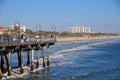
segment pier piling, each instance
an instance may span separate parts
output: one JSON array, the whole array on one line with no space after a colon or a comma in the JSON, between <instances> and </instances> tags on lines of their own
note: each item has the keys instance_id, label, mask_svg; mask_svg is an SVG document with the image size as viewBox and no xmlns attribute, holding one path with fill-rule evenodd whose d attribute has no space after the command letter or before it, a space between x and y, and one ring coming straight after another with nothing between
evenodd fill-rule
<instances>
[{"instance_id":1,"label":"pier piling","mask_svg":"<svg viewBox=\"0 0 120 80\"><path fill-rule=\"evenodd\" d=\"M31 54L32 60L31 67L31 71L35 70L34 69L34 49L32 49L32 56Z\"/></svg>"},{"instance_id":2,"label":"pier piling","mask_svg":"<svg viewBox=\"0 0 120 80\"><path fill-rule=\"evenodd\" d=\"M12 71L11 62L11 52L9 52L8 55L8 75L7 73L8 76L12 75Z\"/></svg>"},{"instance_id":3,"label":"pier piling","mask_svg":"<svg viewBox=\"0 0 120 80\"><path fill-rule=\"evenodd\" d=\"M4 61L4 55L2 53L1 58L1 69L2 73L5 73L7 70L7 68Z\"/></svg>"},{"instance_id":4,"label":"pier piling","mask_svg":"<svg viewBox=\"0 0 120 80\"><path fill-rule=\"evenodd\" d=\"M20 64L21 62L20 67L20 72L21 74L24 73L23 62L23 49L20 53Z\"/></svg>"},{"instance_id":5,"label":"pier piling","mask_svg":"<svg viewBox=\"0 0 120 80\"><path fill-rule=\"evenodd\" d=\"M3 75L1 69L1 64L0 66L0 77L1 79ZM0 55L0 57L1 57L1 56Z\"/></svg>"},{"instance_id":6,"label":"pier piling","mask_svg":"<svg viewBox=\"0 0 120 80\"><path fill-rule=\"evenodd\" d=\"M20 60L20 51L17 52L18 60L18 67L20 67L20 63L21 65Z\"/></svg>"},{"instance_id":7,"label":"pier piling","mask_svg":"<svg viewBox=\"0 0 120 80\"><path fill-rule=\"evenodd\" d=\"M30 58L29 49L27 52L27 65L30 65Z\"/></svg>"},{"instance_id":8,"label":"pier piling","mask_svg":"<svg viewBox=\"0 0 120 80\"><path fill-rule=\"evenodd\" d=\"M50 66L50 56L49 45L47 45L48 55L47 62L47 66Z\"/></svg>"},{"instance_id":9,"label":"pier piling","mask_svg":"<svg viewBox=\"0 0 120 80\"><path fill-rule=\"evenodd\" d=\"M38 50L37 57L37 61L36 68L39 68L40 60L40 55L39 57L40 51L41 50Z\"/></svg>"},{"instance_id":10,"label":"pier piling","mask_svg":"<svg viewBox=\"0 0 120 80\"><path fill-rule=\"evenodd\" d=\"M9 66L7 55L5 51L5 58L7 67L8 69L8 64Z\"/></svg>"},{"instance_id":11,"label":"pier piling","mask_svg":"<svg viewBox=\"0 0 120 80\"><path fill-rule=\"evenodd\" d=\"M43 51L43 47L42 49L42 53L43 63L43 67L46 67L44 56Z\"/></svg>"},{"instance_id":12,"label":"pier piling","mask_svg":"<svg viewBox=\"0 0 120 80\"><path fill-rule=\"evenodd\" d=\"M0 78L4 77L3 76L1 69L1 66L0 68Z\"/></svg>"}]
</instances>

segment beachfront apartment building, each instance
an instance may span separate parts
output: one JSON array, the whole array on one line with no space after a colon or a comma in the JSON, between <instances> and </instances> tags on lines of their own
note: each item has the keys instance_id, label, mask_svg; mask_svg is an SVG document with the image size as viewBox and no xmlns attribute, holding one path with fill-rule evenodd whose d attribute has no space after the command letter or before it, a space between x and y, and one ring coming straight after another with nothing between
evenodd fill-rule
<instances>
[{"instance_id":1,"label":"beachfront apartment building","mask_svg":"<svg viewBox=\"0 0 120 80\"><path fill-rule=\"evenodd\" d=\"M90 27L78 26L73 27L75 26L71 27L70 32L73 33L90 33Z\"/></svg>"},{"instance_id":2,"label":"beachfront apartment building","mask_svg":"<svg viewBox=\"0 0 120 80\"><path fill-rule=\"evenodd\" d=\"M84 33L90 33L90 27L84 27Z\"/></svg>"}]
</instances>

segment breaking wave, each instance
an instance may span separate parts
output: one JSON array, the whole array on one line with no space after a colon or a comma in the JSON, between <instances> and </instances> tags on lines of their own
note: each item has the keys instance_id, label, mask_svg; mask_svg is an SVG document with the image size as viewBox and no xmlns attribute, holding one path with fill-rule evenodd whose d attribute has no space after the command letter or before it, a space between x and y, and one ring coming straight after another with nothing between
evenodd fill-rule
<instances>
[{"instance_id":1,"label":"breaking wave","mask_svg":"<svg viewBox=\"0 0 120 80\"><path fill-rule=\"evenodd\" d=\"M89 43L89 44L76 47L75 47L68 49L58 51L53 54L56 54L68 52L80 50L84 50L91 49L96 46L104 46L108 44L109 43L115 42L113 41L105 41L103 42L91 43ZM78 44L80 44L79 42Z\"/></svg>"}]
</instances>

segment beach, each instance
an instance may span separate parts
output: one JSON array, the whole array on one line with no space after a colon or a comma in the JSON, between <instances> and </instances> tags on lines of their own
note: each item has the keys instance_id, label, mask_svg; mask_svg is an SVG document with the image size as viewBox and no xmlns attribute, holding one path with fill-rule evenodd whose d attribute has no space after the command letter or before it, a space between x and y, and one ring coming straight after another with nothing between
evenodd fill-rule
<instances>
[{"instance_id":1,"label":"beach","mask_svg":"<svg viewBox=\"0 0 120 80\"><path fill-rule=\"evenodd\" d=\"M98 40L111 39L120 39L120 36L96 36L92 37L63 37L57 38L55 39L59 42L69 42L80 41L93 40Z\"/></svg>"}]
</instances>

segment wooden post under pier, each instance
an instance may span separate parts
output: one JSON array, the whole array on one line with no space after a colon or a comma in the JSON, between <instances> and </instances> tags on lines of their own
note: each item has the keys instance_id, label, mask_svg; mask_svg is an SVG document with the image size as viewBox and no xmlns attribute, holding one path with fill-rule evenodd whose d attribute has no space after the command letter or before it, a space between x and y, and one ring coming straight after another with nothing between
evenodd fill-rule
<instances>
[{"instance_id":1,"label":"wooden post under pier","mask_svg":"<svg viewBox=\"0 0 120 80\"><path fill-rule=\"evenodd\" d=\"M5 51L5 58L7 66L8 69L8 64L9 66L7 55Z\"/></svg>"},{"instance_id":2,"label":"wooden post under pier","mask_svg":"<svg viewBox=\"0 0 120 80\"><path fill-rule=\"evenodd\" d=\"M32 49L32 53L31 57L32 59L31 68L32 72L34 69L34 49Z\"/></svg>"},{"instance_id":3,"label":"wooden post under pier","mask_svg":"<svg viewBox=\"0 0 120 80\"><path fill-rule=\"evenodd\" d=\"M8 76L12 75L12 71L11 62L11 52L9 52L8 55L8 75L7 73Z\"/></svg>"},{"instance_id":4,"label":"wooden post under pier","mask_svg":"<svg viewBox=\"0 0 120 80\"><path fill-rule=\"evenodd\" d=\"M38 50L37 57L37 61L36 68L39 68L40 60L40 55L39 57L40 53L40 50Z\"/></svg>"},{"instance_id":5,"label":"wooden post under pier","mask_svg":"<svg viewBox=\"0 0 120 80\"><path fill-rule=\"evenodd\" d=\"M4 77L3 76L1 69L1 66L0 68L0 78Z\"/></svg>"},{"instance_id":6,"label":"wooden post under pier","mask_svg":"<svg viewBox=\"0 0 120 80\"><path fill-rule=\"evenodd\" d=\"M3 75L1 70L1 65L0 65L0 78L2 78L3 77ZM1 57L1 56L0 56ZM1 63L0 63L1 64Z\"/></svg>"},{"instance_id":7,"label":"wooden post under pier","mask_svg":"<svg viewBox=\"0 0 120 80\"><path fill-rule=\"evenodd\" d=\"M47 62L47 66L50 66L50 56L49 45L47 45L48 55Z\"/></svg>"},{"instance_id":8,"label":"wooden post under pier","mask_svg":"<svg viewBox=\"0 0 120 80\"><path fill-rule=\"evenodd\" d=\"M7 70L7 68L4 61L4 56L5 55L1 54L1 69L2 73L5 73Z\"/></svg>"},{"instance_id":9,"label":"wooden post under pier","mask_svg":"<svg viewBox=\"0 0 120 80\"><path fill-rule=\"evenodd\" d=\"M24 73L23 62L23 49L20 53L20 64L21 62L20 67L20 72L21 74Z\"/></svg>"},{"instance_id":10,"label":"wooden post under pier","mask_svg":"<svg viewBox=\"0 0 120 80\"><path fill-rule=\"evenodd\" d=\"M44 56L43 51L43 46L42 48L42 53L43 63L43 67L46 67Z\"/></svg>"},{"instance_id":11,"label":"wooden post under pier","mask_svg":"<svg viewBox=\"0 0 120 80\"><path fill-rule=\"evenodd\" d=\"M30 65L30 54L28 49L27 54L27 65Z\"/></svg>"},{"instance_id":12,"label":"wooden post under pier","mask_svg":"<svg viewBox=\"0 0 120 80\"><path fill-rule=\"evenodd\" d=\"M21 63L20 58L20 51L19 49L17 53L18 59L18 66L19 68Z\"/></svg>"}]
</instances>

